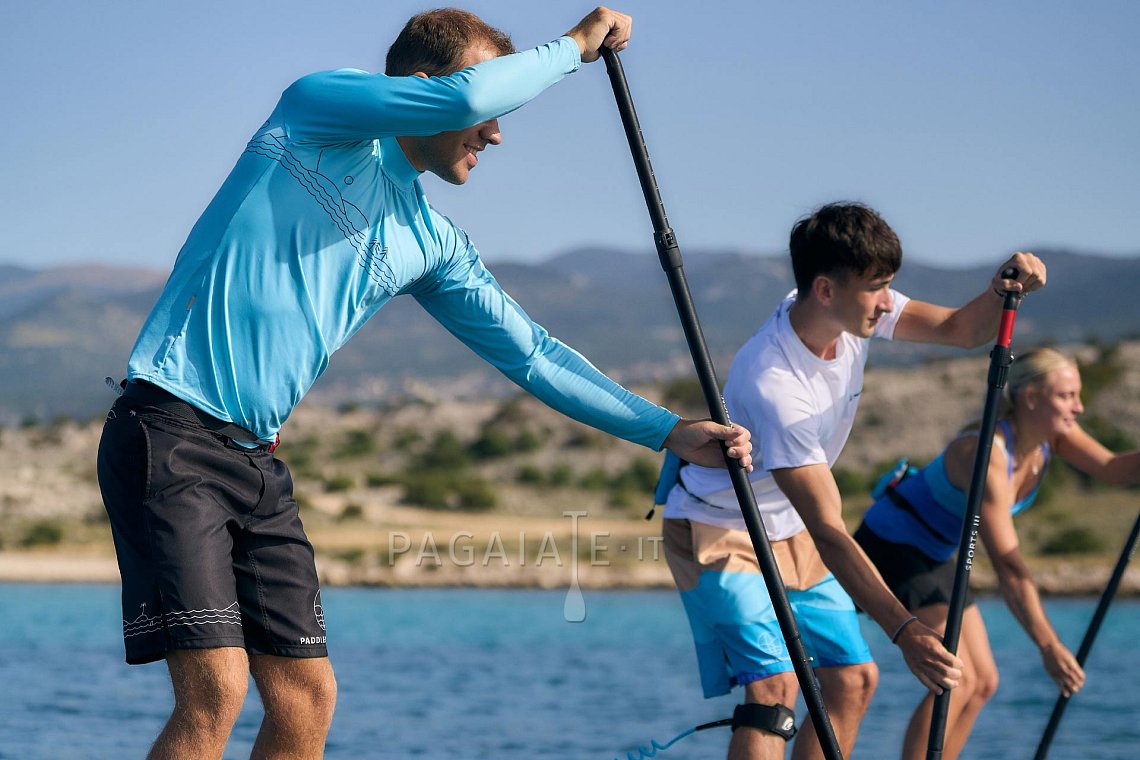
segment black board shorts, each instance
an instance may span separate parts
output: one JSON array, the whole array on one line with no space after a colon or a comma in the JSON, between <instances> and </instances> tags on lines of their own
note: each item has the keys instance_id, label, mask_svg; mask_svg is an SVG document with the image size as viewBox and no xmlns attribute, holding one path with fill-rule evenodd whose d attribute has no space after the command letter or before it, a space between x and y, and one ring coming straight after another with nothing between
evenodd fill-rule
<instances>
[{"instance_id":1,"label":"black board shorts","mask_svg":"<svg viewBox=\"0 0 1140 760\"><path fill-rule=\"evenodd\" d=\"M914 546L884 540L863 522L854 534L854 538L878 570L888 587L906 608L912 612L918 608L941 604L949 604L952 594L956 567L954 560L940 561L933 559ZM965 607L974 604L973 596L967 588Z\"/></svg>"},{"instance_id":2,"label":"black board shorts","mask_svg":"<svg viewBox=\"0 0 1140 760\"><path fill-rule=\"evenodd\" d=\"M324 617L312 547L302 527L288 469L264 446L248 449L192 420L123 395L114 403L105 422L98 454L99 485L110 520L122 582L123 629L127 663L138 664L160 660L171 650L240 646L250 653L302 658L327 656Z\"/></svg>"}]
</instances>

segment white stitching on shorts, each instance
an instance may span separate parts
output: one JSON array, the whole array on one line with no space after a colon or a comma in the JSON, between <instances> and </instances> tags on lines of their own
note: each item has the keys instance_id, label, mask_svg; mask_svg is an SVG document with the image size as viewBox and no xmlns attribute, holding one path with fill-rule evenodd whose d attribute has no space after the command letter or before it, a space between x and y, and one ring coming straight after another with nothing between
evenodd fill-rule
<instances>
[{"instance_id":1,"label":"white stitching on shorts","mask_svg":"<svg viewBox=\"0 0 1140 760\"><path fill-rule=\"evenodd\" d=\"M236 601L225 609L208 609L172 612L167 612L164 620L163 616L147 616L144 603L140 605L140 615L133 621L123 620L124 638L140 635L152 632L165 626L216 624L227 624L241 626L241 618L239 605Z\"/></svg>"}]
</instances>

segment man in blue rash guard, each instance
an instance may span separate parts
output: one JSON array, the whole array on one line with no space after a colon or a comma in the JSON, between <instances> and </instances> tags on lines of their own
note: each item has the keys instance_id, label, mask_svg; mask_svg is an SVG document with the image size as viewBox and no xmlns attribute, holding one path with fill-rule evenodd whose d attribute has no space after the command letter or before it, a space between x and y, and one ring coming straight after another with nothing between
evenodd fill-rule
<instances>
[{"instance_id":1,"label":"man in blue rash guard","mask_svg":"<svg viewBox=\"0 0 1140 760\"><path fill-rule=\"evenodd\" d=\"M305 76L287 88L188 237L130 356L126 389L109 414L99 449L98 476L111 522L123 584L124 636L128 663L166 660L175 693L175 707L150 757L220 758L253 676L266 711L253 756L320 757L333 712L336 684L326 653L324 620L312 550L300 523L287 467L271 454L278 430L337 350L391 297L409 293L453 334L527 391L574 419L651 448L668 447L685 459L712 466L722 463L721 445L750 469L750 434L741 428L681 419L620 387L529 319L488 273L465 233L428 204L418 178L426 170L454 184L464 184L485 147L501 143L498 120L597 56L600 45L622 50L630 37L630 17L598 7L562 38L517 54L507 36L466 12L447 8L410 19L388 53L385 76L343 69Z\"/></svg>"}]
</instances>

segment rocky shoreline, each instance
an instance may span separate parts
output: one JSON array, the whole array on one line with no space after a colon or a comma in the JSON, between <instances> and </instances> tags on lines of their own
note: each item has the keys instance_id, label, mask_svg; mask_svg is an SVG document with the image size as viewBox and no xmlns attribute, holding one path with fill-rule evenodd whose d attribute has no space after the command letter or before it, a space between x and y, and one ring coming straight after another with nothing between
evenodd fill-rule
<instances>
[{"instance_id":1,"label":"rocky shoreline","mask_svg":"<svg viewBox=\"0 0 1140 760\"><path fill-rule=\"evenodd\" d=\"M447 587L505 589L567 589L576 570L563 559L550 560L539 565L522 566L508 558L488 564L475 555L471 564L452 564L444 554L439 562L417 562L413 556L391 564L351 562L329 557L321 558L318 552L318 569L323 585L332 587L367 586L394 588L434 588ZM78 556L44 551L0 552L0 583L85 583L118 584L120 579L114 559L106 556ZM1096 596L1103 592L1112 570L1111 564L1080 559L1032 563L1038 587L1044 596ZM643 562L603 565L582 562L576 569L579 587L590 590L634 590L673 589L673 582L663 560L648 560ZM971 573L971 587L977 594L998 594L996 579L989 567L978 564ZM1125 573L1116 596L1140 598L1140 567L1129 567Z\"/></svg>"}]
</instances>

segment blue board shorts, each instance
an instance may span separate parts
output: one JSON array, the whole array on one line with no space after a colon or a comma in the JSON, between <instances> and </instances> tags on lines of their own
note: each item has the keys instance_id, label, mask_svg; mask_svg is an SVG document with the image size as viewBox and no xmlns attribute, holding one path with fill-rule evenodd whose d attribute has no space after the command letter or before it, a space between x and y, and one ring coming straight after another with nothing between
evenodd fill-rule
<instances>
[{"instance_id":1,"label":"blue board shorts","mask_svg":"<svg viewBox=\"0 0 1140 760\"><path fill-rule=\"evenodd\" d=\"M665 555L676 582L693 632L703 693L706 698L727 694L733 688L794 669L747 532L687 520L665 519L663 530ZM824 565L806 530L787 540L771 542L805 649L814 667L848 666L872 662L871 652L861 634L855 604Z\"/></svg>"}]
</instances>

